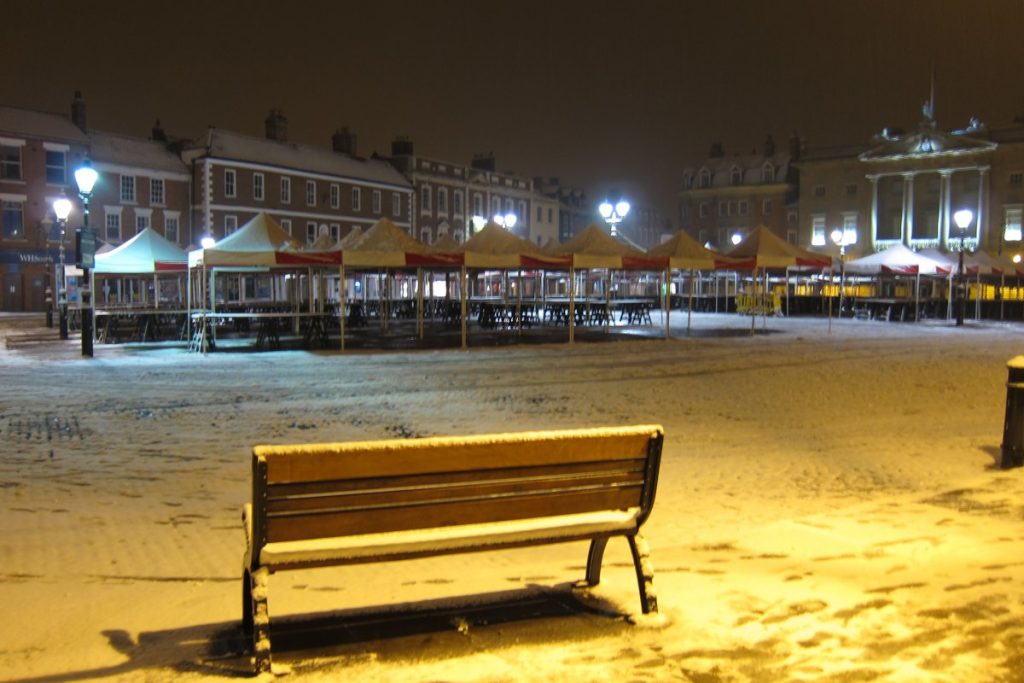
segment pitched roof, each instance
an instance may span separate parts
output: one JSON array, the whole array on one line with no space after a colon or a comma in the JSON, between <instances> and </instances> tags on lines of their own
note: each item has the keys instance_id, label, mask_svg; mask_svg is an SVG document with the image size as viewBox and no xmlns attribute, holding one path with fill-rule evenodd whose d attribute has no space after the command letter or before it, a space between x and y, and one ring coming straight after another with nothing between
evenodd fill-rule
<instances>
[{"instance_id":1,"label":"pitched roof","mask_svg":"<svg viewBox=\"0 0 1024 683\"><path fill-rule=\"evenodd\" d=\"M125 168L144 169L148 172L155 170L178 175L185 180L190 178L188 168L177 154L172 151L162 142L102 132L91 132L88 136L91 145L90 156L94 164L102 170L104 165L115 166Z\"/></svg>"},{"instance_id":2,"label":"pitched roof","mask_svg":"<svg viewBox=\"0 0 1024 683\"><path fill-rule=\"evenodd\" d=\"M948 133L927 125L922 125L917 131L900 137L883 138L880 144L862 153L859 158L864 161L888 161L917 158L953 156L990 151L997 147L996 143L957 133Z\"/></svg>"},{"instance_id":3,"label":"pitched roof","mask_svg":"<svg viewBox=\"0 0 1024 683\"><path fill-rule=\"evenodd\" d=\"M323 174L340 178L365 181L411 190L412 186L406 178L388 163L379 159L362 159L325 148L253 137L217 128L210 128L205 140L197 148L205 148L208 155L216 158L241 161Z\"/></svg>"},{"instance_id":4,"label":"pitched roof","mask_svg":"<svg viewBox=\"0 0 1024 683\"><path fill-rule=\"evenodd\" d=\"M17 108L0 106L0 134L11 134L88 145L88 137L64 115Z\"/></svg>"}]
</instances>

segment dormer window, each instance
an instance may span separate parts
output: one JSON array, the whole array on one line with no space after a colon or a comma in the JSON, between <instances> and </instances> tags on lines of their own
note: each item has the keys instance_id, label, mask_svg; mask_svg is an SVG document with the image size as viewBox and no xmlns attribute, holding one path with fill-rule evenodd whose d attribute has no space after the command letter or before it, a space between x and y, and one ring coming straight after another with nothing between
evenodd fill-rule
<instances>
[{"instance_id":1,"label":"dormer window","mask_svg":"<svg viewBox=\"0 0 1024 683\"><path fill-rule=\"evenodd\" d=\"M775 178L775 170L771 163L766 163L762 168L762 183L767 184L773 183Z\"/></svg>"},{"instance_id":2,"label":"dormer window","mask_svg":"<svg viewBox=\"0 0 1024 683\"><path fill-rule=\"evenodd\" d=\"M739 168L734 166L731 170L730 177L730 181L732 186L737 186L742 184L742 174Z\"/></svg>"},{"instance_id":3,"label":"dormer window","mask_svg":"<svg viewBox=\"0 0 1024 683\"><path fill-rule=\"evenodd\" d=\"M701 170L700 175L700 188L707 188L711 187L711 175L709 170L705 168Z\"/></svg>"}]
</instances>

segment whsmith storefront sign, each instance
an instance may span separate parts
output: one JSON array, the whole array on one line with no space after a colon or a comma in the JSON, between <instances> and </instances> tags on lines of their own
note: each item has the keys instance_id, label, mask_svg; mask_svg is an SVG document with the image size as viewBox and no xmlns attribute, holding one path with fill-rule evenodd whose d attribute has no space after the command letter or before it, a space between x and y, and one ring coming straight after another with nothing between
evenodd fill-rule
<instances>
[{"instance_id":1,"label":"whsmith storefront sign","mask_svg":"<svg viewBox=\"0 0 1024 683\"><path fill-rule=\"evenodd\" d=\"M0 263L28 265L53 263L59 260L59 250L34 249L8 250L0 250Z\"/></svg>"}]
</instances>

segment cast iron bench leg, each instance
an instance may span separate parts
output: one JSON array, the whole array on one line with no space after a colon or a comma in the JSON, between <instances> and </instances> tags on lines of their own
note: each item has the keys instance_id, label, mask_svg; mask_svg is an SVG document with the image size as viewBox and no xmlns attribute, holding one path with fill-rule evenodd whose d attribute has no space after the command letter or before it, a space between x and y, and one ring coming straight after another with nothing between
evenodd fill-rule
<instances>
[{"instance_id":1,"label":"cast iron bench leg","mask_svg":"<svg viewBox=\"0 0 1024 683\"><path fill-rule=\"evenodd\" d=\"M604 552L607 544L608 538L605 537L592 539L588 555L586 574L586 585L595 586L600 583L601 568Z\"/></svg>"},{"instance_id":2,"label":"cast iron bench leg","mask_svg":"<svg viewBox=\"0 0 1024 683\"><path fill-rule=\"evenodd\" d=\"M628 540L635 567L643 614L658 612L658 605L653 583L653 568L650 561L648 544L642 535L638 532L635 536L629 536Z\"/></svg>"},{"instance_id":3,"label":"cast iron bench leg","mask_svg":"<svg viewBox=\"0 0 1024 683\"><path fill-rule=\"evenodd\" d=\"M243 630L251 639L254 657L254 671L258 674L271 671L271 657L268 608L267 599L267 580L270 573L264 567L253 572L245 570L243 580Z\"/></svg>"}]
</instances>

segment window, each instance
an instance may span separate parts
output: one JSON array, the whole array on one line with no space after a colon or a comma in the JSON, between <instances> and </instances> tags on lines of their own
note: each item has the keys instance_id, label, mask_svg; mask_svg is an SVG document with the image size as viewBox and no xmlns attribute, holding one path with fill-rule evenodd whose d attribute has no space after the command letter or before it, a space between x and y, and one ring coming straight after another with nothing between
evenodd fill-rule
<instances>
[{"instance_id":1,"label":"window","mask_svg":"<svg viewBox=\"0 0 1024 683\"><path fill-rule=\"evenodd\" d=\"M153 205L163 205L165 202L165 191L164 181L161 179L151 179L150 184L150 203Z\"/></svg>"},{"instance_id":2,"label":"window","mask_svg":"<svg viewBox=\"0 0 1024 683\"><path fill-rule=\"evenodd\" d=\"M788 225L792 226L796 226L798 222L798 213L795 211L787 211L787 221Z\"/></svg>"},{"instance_id":3,"label":"window","mask_svg":"<svg viewBox=\"0 0 1024 683\"><path fill-rule=\"evenodd\" d=\"M536 208L536 222L539 223L542 221L542 214L543 210L542 207L538 206Z\"/></svg>"},{"instance_id":4,"label":"window","mask_svg":"<svg viewBox=\"0 0 1024 683\"><path fill-rule=\"evenodd\" d=\"M740 200L738 203L738 215L742 216L746 216L749 212L748 201L746 200Z\"/></svg>"},{"instance_id":5,"label":"window","mask_svg":"<svg viewBox=\"0 0 1024 683\"><path fill-rule=\"evenodd\" d=\"M46 177L47 183L61 185L66 184L67 180L66 169L66 151L46 150Z\"/></svg>"},{"instance_id":6,"label":"window","mask_svg":"<svg viewBox=\"0 0 1024 683\"><path fill-rule=\"evenodd\" d=\"M523 199L518 202L519 213L518 214L522 219L524 221L528 221L529 215L526 203Z\"/></svg>"},{"instance_id":7,"label":"window","mask_svg":"<svg viewBox=\"0 0 1024 683\"><path fill-rule=\"evenodd\" d=\"M431 235L429 227L422 227L420 235L420 241L426 244L431 244Z\"/></svg>"},{"instance_id":8,"label":"window","mask_svg":"<svg viewBox=\"0 0 1024 683\"><path fill-rule=\"evenodd\" d=\"M401 195L396 192L392 194L392 215L398 218L401 214Z\"/></svg>"},{"instance_id":9,"label":"window","mask_svg":"<svg viewBox=\"0 0 1024 683\"><path fill-rule=\"evenodd\" d=\"M280 200L282 204L289 204L291 197L291 180L287 177L282 177L280 180Z\"/></svg>"},{"instance_id":10,"label":"window","mask_svg":"<svg viewBox=\"0 0 1024 683\"><path fill-rule=\"evenodd\" d=\"M340 236L340 224L336 223L332 223L330 226L330 232L331 240L335 243L339 242Z\"/></svg>"},{"instance_id":11,"label":"window","mask_svg":"<svg viewBox=\"0 0 1024 683\"><path fill-rule=\"evenodd\" d=\"M371 210L375 215L379 215L382 211L382 194L380 190L372 190L371 200L372 204Z\"/></svg>"},{"instance_id":12,"label":"window","mask_svg":"<svg viewBox=\"0 0 1024 683\"><path fill-rule=\"evenodd\" d=\"M453 213L457 216L463 214L463 194L461 190L456 190L453 194Z\"/></svg>"},{"instance_id":13,"label":"window","mask_svg":"<svg viewBox=\"0 0 1024 683\"><path fill-rule=\"evenodd\" d=\"M312 180L306 180L306 202L307 206L316 206L316 182Z\"/></svg>"},{"instance_id":14,"label":"window","mask_svg":"<svg viewBox=\"0 0 1024 683\"><path fill-rule=\"evenodd\" d=\"M330 205L332 209L338 209L340 206L340 188L338 184L332 183L330 186ZM358 211L358 205L355 198L356 189L353 189L353 209Z\"/></svg>"},{"instance_id":15,"label":"window","mask_svg":"<svg viewBox=\"0 0 1024 683\"><path fill-rule=\"evenodd\" d=\"M505 213L508 214L514 213L514 203L512 199L506 198L505 203Z\"/></svg>"},{"instance_id":16,"label":"window","mask_svg":"<svg viewBox=\"0 0 1024 683\"><path fill-rule=\"evenodd\" d=\"M730 185L737 186L742 184L742 173L738 167L732 167L730 175Z\"/></svg>"},{"instance_id":17,"label":"window","mask_svg":"<svg viewBox=\"0 0 1024 683\"><path fill-rule=\"evenodd\" d=\"M0 179L9 180L20 180L22 176L21 173L21 147L10 145L0 145Z\"/></svg>"},{"instance_id":18,"label":"window","mask_svg":"<svg viewBox=\"0 0 1024 683\"><path fill-rule=\"evenodd\" d=\"M135 186L135 177L122 175L120 179L120 199L122 203L135 203L136 199Z\"/></svg>"},{"instance_id":19,"label":"window","mask_svg":"<svg viewBox=\"0 0 1024 683\"><path fill-rule=\"evenodd\" d=\"M232 169L225 169L224 178L224 193L225 197L232 198L236 196L236 172Z\"/></svg>"},{"instance_id":20,"label":"window","mask_svg":"<svg viewBox=\"0 0 1024 683\"><path fill-rule=\"evenodd\" d=\"M473 211L474 215L479 216L483 216L483 196L479 193L474 193L473 198Z\"/></svg>"},{"instance_id":21,"label":"window","mask_svg":"<svg viewBox=\"0 0 1024 683\"><path fill-rule=\"evenodd\" d=\"M292 235L292 224L291 219L283 218L280 222L282 229L290 235Z\"/></svg>"},{"instance_id":22,"label":"window","mask_svg":"<svg viewBox=\"0 0 1024 683\"><path fill-rule=\"evenodd\" d=\"M225 236L229 235L237 231L238 223L237 216L233 215L227 215L224 220L225 222Z\"/></svg>"},{"instance_id":23,"label":"window","mask_svg":"<svg viewBox=\"0 0 1024 683\"><path fill-rule=\"evenodd\" d=\"M105 240L109 242L119 242L121 239L121 217L120 213L112 212L105 215Z\"/></svg>"},{"instance_id":24,"label":"window","mask_svg":"<svg viewBox=\"0 0 1024 683\"><path fill-rule=\"evenodd\" d=\"M789 244L794 245L798 245L798 231L791 229L787 231L787 240Z\"/></svg>"},{"instance_id":25,"label":"window","mask_svg":"<svg viewBox=\"0 0 1024 683\"><path fill-rule=\"evenodd\" d=\"M858 191L858 186L855 184L846 184L846 192L847 196L856 196Z\"/></svg>"},{"instance_id":26,"label":"window","mask_svg":"<svg viewBox=\"0 0 1024 683\"><path fill-rule=\"evenodd\" d=\"M492 197L491 201L491 205L492 211L491 210L492 217L501 214L501 201L499 197Z\"/></svg>"},{"instance_id":27,"label":"window","mask_svg":"<svg viewBox=\"0 0 1024 683\"><path fill-rule=\"evenodd\" d=\"M263 173L253 173L253 199L256 201L263 201L265 197L265 178Z\"/></svg>"},{"instance_id":28,"label":"window","mask_svg":"<svg viewBox=\"0 0 1024 683\"><path fill-rule=\"evenodd\" d=\"M826 193L824 185L816 185L814 189L814 197L824 197Z\"/></svg>"},{"instance_id":29,"label":"window","mask_svg":"<svg viewBox=\"0 0 1024 683\"><path fill-rule=\"evenodd\" d=\"M1024 208L1018 206L1013 207L1006 207L1005 214L1004 241L1021 241L1022 237L1022 214L1024 214Z\"/></svg>"},{"instance_id":30,"label":"window","mask_svg":"<svg viewBox=\"0 0 1024 683\"><path fill-rule=\"evenodd\" d=\"M306 240L307 244L312 244L316 241L317 237L317 223L314 221L307 221L306 226Z\"/></svg>"},{"instance_id":31,"label":"window","mask_svg":"<svg viewBox=\"0 0 1024 683\"><path fill-rule=\"evenodd\" d=\"M727 216L727 202L723 201L720 201L718 207L718 216Z\"/></svg>"},{"instance_id":32,"label":"window","mask_svg":"<svg viewBox=\"0 0 1024 683\"><path fill-rule=\"evenodd\" d=\"M447 214L448 208L448 203L447 201L448 197L447 188L438 188L437 205L437 209L439 213Z\"/></svg>"},{"instance_id":33,"label":"window","mask_svg":"<svg viewBox=\"0 0 1024 683\"><path fill-rule=\"evenodd\" d=\"M848 246L856 243L858 238L858 227L857 212L843 213L843 224L842 228L843 236L843 245Z\"/></svg>"},{"instance_id":34,"label":"window","mask_svg":"<svg viewBox=\"0 0 1024 683\"><path fill-rule=\"evenodd\" d=\"M709 216L709 206L707 202L701 202L699 206L699 215L701 218L705 218Z\"/></svg>"},{"instance_id":35,"label":"window","mask_svg":"<svg viewBox=\"0 0 1024 683\"><path fill-rule=\"evenodd\" d=\"M1009 174L1009 185L1013 187L1019 187L1024 185L1024 173L1020 172L1014 172Z\"/></svg>"},{"instance_id":36,"label":"window","mask_svg":"<svg viewBox=\"0 0 1024 683\"><path fill-rule=\"evenodd\" d=\"M548 223L552 223L554 222L554 218L553 209L549 207L548 212Z\"/></svg>"},{"instance_id":37,"label":"window","mask_svg":"<svg viewBox=\"0 0 1024 683\"><path fill-rule=\"evenodd\" d=\"M707 188L711 187L711 172L707 169L702 169L700 173L700 188Z\"/></svg>"},{"instance_id":38,"label":"window","mask_svg":"<svg viewBox=\"0 0 1024 683\"><path fill-rule=\"evenodd\" d=\"M823 246L826 244L825 223L825 217L823 214L820 214L812 216L811 241L812 246Z\"/></svg>"},{"instance_id":39,"label":"window","mask_svg":"<svg viewBox=\"0 0 1024 683\"><path fill-rule=\"evenodd\" d=\"M167 240L173 243L178 243L179 237L178 222L179 220L177 215L165 215L164 222L164 235Z\"/></svg>"},{"instance_id":40,"label":"window","mask_svg":"<svg viewBox=\"0 0 1024 683\"><path fill-rule=\"evenodd\" d=\"M141 232L150 227L151 215L148 214L136 215L136 234Z\"/></svg>"},{"instance_id":41,"label":"window","mask_svg":"<svg viewBox=\"0 0 1024 683\"><path fill-rule=\"evenodd\" d=\"M351 192L352 210L355 211L361 211L361 189L359 188L353 187Z\"/></svg>"},{"instance_id":42,"label":"window","mask_svg":"<svg viewBox=\"0 0 1024 683\"><path fill-rule=\"evenodd\" d=\"M768 198L762 200L762 216L771 216L773 209L773 200Z\"/></svg>"},{"instance_id":43,"label":"window","mask_svg":"<svg viewBox=\"0 0 1024 683\"><path fill-rule=\"evenodd\" d=\"M766 163L762 168L762 184L770 184L774 182L775 178L775 169L771 163Z\"/></svg>"},{"instance_id":44,"label":"window","mask_svg":"<svg viewBox=\"0 0 1024 683\"><path fill-rule=\"evenodd\" d=\"M421 213L429 213L431 209L431 188L425 184L421 189L420 205Z\"/></svg>"}]
</instances>

